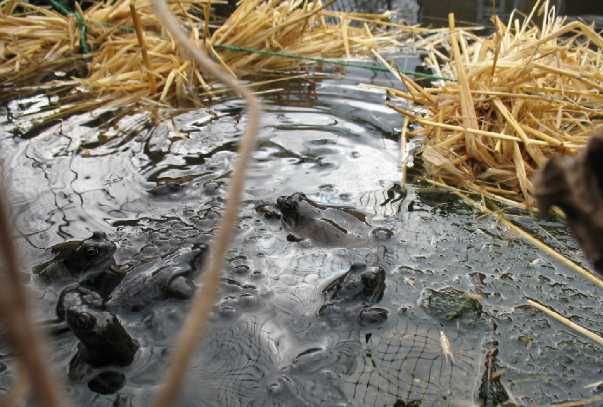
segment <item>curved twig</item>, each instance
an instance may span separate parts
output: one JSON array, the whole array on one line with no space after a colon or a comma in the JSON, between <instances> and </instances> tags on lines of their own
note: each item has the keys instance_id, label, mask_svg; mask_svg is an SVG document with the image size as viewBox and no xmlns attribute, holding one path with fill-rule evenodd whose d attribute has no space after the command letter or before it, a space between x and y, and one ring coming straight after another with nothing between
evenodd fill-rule
<instances>
[{"instance_id":1,"label":"curved twig","mask_svg":"<svg viewBox=\"0 0 603 407\"><path fill-rule=\"evenodd\" d=\"M201 332L206 328L211 310L215 301L220 282L220 276L224 261L224 255L232 239L247 168L255 147L255 140L259 125L260 105L255 96L244 87L234 78L224 73L219 66L210 59L205 52L194 44L181 29L178 21L169 10L164 0L152 0L155 12L162 24L170 33L175 41L190 54L199 67L217 78L245 100L248 106L248 122L239 149L239 157L234 168L226 206L218 232L212 246L211 255L203 276L201 288L196 292L190 312L178 337L167 373L160 387L159 393L153 404L157 407L168 407L174 404L191 356L200 340Z\"/></svg>"},{"instance_id":2,"label":"curved twig","mask_svg":"<svg viewBox=\"0 0 603 407\"><path fill-rule=\"evenodd\" d=\"M27 380L30 384L38 403L50 407L65 407L66 403L61 387L52 372L48 362L48 356L42 335L34 324L22 277L16 248L12 238L7 201L0 185L0 253L3 259L2 269L0 273L0 321L5 327L8 340L18 356L19 371L28 376Z\"/></svg>"}]
</instances>

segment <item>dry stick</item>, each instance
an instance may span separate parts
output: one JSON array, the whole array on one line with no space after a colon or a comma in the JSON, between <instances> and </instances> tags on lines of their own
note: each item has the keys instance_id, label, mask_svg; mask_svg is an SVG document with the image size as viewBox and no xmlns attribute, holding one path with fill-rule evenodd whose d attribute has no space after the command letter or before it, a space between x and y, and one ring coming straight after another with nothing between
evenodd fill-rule
<instances>
[{"instance_id":1,"label":"dry stick","mask_svg":"<svg viewBox=\"0 0 603 407\"><path fill-rule=\"evenodd\" d=\"M602 401L603 399L603 395L598 395L592 397L580 400L570 401L560 403L550 404L543 407L574 407L593 406L595 402Z\"/></svg>"},{"instance_id":2,"label":"dry stick","mask_svg":"<svg viewBox=\"0 0 603 407\"><path fill-rule=\"evenodd\" d=\"M531 244L567 267L571 269L592 282L594 284L603 289L603 280L599 277L590 272L569 259L562 255L515 224L503 217L499 217L498 220L506 226ZM436 181L430 180L428 178L427 182L431 184L448 190L454 193L463 199L467 203L487 215L494 215L493 211L468 197L457 189Z\"/></svg>"},{"instance_id":3,"label":"dry stick","mask_svg":"<svg viewBox=\"0 0 603 407\"><path fill-rule=\"evenodd\" d=\"M155 92L156 88L156 82L153 74L152 73L152 68L147 52L147 48L145 43L143 31L139 17L135 7L134 0L130 0L130 11L134 25L138 42L140 46L143 60L147 72L146 73L150 82L151 92Z\"/></svg>"},{"instance_id":4,"label":"dry stick","mask_svg":"<svg viewBox=\"0 0 603 407\"><path fill-rule=\"evenodd\" d=\"M64 395L47 362L48 358L48 353L43 345L44 342L33 321L30 311L23 282L19 271L20 267L15 246L12 237L6 200L2 191L0 189L0 252L4 258L4 269L0 274L0 319L6 327L8 339L19 358L20 366L28 375L28 380L39 403L51 407L61 407L66 406Z\"/></svg>"},{"instance_id":5,"label":"dry stick","mask_svg":"<svg viewBox=\"0 0 603 407\"><path fill-rule=\"evenodd\" d=\"M17 377L15 382L12 388L9 393L8 393L0 399L0 407L12 407L16 405L22 400L27 393L29 389L29 385L27 373L18 365L17 373Z\"/></svg>"},{"instance_id":6,"label":"dry stick","mask_svg":"<svg viewBox=\"0 0 603 407\"><path fill-rule=\"evenodd\" d=\"M432 121L421 117L409 110L394 105L390 103L386 103L387 106L398 112L411 118L418 123L426 126L439 127L449 130L451 130L463 132L490 137L496 139L515 141L522 143L525 142L518 137L517 137L495 132L492 132L483 130L467 128L460 126L446 124ZM547 142L539 140L529 139L528 144L548 146ZM571 144L570 147L580 147Z\"/></svg>"},{"instance_id":7,"label":"dry stick","mask_svg":"<svg viewBox=\"0 0 603 407\"><path fill-rule=\"evenodd\" d=\"M351 58L349 41L348 34L348 24L347 20L343 17L341 19L342 36L343 36L344 47L346 55L346 56L349 60Z\"/></svg>"},{"instance_id":8,"label":"dry stick","mask_svg":"<svg viewBox=\"0 0 603 407\"><path fill-rule=\"evenodd\" d=\"M407 167L408 157L409 155L407 149L407 136L409 120L407 116L406 118L405 116L401 133L401 152L402 156L401 179L401 187L404 192L406 189Z\"/></svg>"},{"instance_id":9,"label":"dry stick","mask_svg":"<svg viewBox=\"0 0 603 407\"><path fill-rule=\"evenodd\" d=\"M154 405L158 407L172 407L176 399L192 355L200 341L201 333L206 329L211 311L219 289L221 270L224 263L224 255L232 239L237 218L238 208L243 190L246 171L254 150L260 115L260 105L256 98L234 78L224 73L217 64L210 60L206 53L195 45L180 28L177 20L171 13L163 0L153 0L154 11L164 27L166 27L176 42L188 52L199 66L231 88L239 96L245 99L248 106L248 123L239 148L239 157L235 165L228 194L226 207L215 239L212 246L211 254L203 275L201 287L194 296L192 307L179 334L165 379L161 383L159 393Z\"/></svg>"},{"instance_id":10,"label":"dry stick","mask_svg":"<svg viewBox=\"0 0 603 407\"><path fill-rule=\"evenodd\" d=\"M479 129L479 126L472 96L470 90L468 78L463 64L457 38L457 30L456 30L454 14L450 13L448 17L450 32L450 40L452 47L456 69L457 78L460 88L460 101L464 127L471 129ZM465 132L465 142L469 155L474 158L478 157L481 158L476 139ZM491 160L482 160L488 162Z\"/></svg>"},{"instance_id":11,"label":"dry stick","mask_svg":"<svg viewBox=\"0 0 603 407\"><path fill-rule=\"evenodd\" d=\"M531 306L536 308L553 318L560 322L567 327L585 336L598 344L598 345L603 346L603 337L602 337L570 320L562 315L551 309L531 299L528 299L527 302Z\"/></svg>"}]
</instances>

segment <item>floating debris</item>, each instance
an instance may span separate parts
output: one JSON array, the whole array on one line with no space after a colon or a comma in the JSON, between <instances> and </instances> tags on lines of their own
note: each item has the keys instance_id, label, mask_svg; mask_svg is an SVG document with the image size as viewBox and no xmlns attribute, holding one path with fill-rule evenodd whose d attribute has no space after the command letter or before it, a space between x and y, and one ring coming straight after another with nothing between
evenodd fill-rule
<instances>
[{"instance_id":1,"label":"floating debris","mask_svg":"<svg viewBox=\"0 0 603 407\"><path fill-rule=\"evenodd\" d=\"M448 338L444 332L444 331L440 330L440 344L442 349L442 353L447 362L452 363L454 363L454 355L449 341Z\"/></svg>"}]
</instances>

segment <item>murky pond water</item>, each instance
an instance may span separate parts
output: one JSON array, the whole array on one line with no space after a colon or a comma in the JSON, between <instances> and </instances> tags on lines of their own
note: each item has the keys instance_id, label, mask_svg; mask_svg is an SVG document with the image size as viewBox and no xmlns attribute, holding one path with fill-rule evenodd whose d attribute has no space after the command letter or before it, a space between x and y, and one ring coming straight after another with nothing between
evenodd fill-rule
<instances>
[{"instance_id":1,"label":"murky pond water","mask_svg":"<svg viewBox=\"0 0 603 407\"><path fill-rule=\"evenodd\" d=\"M236 240L228 255L223 284L209 334L193 362L181 400L183 406L470 406L480 393L488 348L496 342L502 383L516 402L529 405L589 397L598 390L584 387L603 378L603 359L596 345L523 304L532 297L596 332L603 324L601 297L597 288L449 194L431 188L419 182L420 164L411 173L408 192L399 186L399 142L395 133L402 119L383 106L383 93L357 85L356 77L380 85L396 86L385 74L353 73L306 84L306 94L285 93L266 99L259 144L249 175ZM51 99L41 94L3 105L0 123L0 158L4 162L18 240L27 270L51 258L48 248L63 241L88 238L94 231L104 232L116 244L115 263L143 276L166 267L185 270L197 248L210 240L224 204L226 188L246 118L240 103L230 102L178 115L155 126L149 114L129 115L113 124L114 110L74 116L25 140L33 119L45 114ZM80 405L148 405L164 372L169 346L188 308L188 301L159 296L135 306L115 304L115 313L140 346L130 367L70 368L78 342L68 331L54 336L53 356L58 371L67 379L69 395ZM305 236L271 216L278 198L299 192L321 205L316 220L344 208L358 218L347 232L370 230L367 239L319 239L323 229L303 229ZM360 301L342 302L325 287L357 263L385 270L385 290L368 306ZM514 219L569 256L581 260L576 245L562 224L515 215ZM460 292L467 299L481 297L482 309L466 317L467 308L442 313L430 305L435 293ZM40 303L38 318L53 319L59 290L32 276L30 286ZM0 388L10 389L13 369L10 352L3 344ZM402 68L414 69L417 58L399 58Z\"/></svg>"}]
</instances>

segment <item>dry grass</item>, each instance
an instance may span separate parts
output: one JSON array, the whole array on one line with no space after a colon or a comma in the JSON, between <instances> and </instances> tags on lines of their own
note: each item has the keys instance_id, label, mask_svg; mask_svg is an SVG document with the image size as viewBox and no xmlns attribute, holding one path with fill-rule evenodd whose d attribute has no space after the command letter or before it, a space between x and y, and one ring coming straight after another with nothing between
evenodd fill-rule
<instances>
[{"instance_id":1,"label":"dry grass","mask_svg":"<svg viewBox=\"0 0 603 407\"><path fill-rule=\"evenodd\" d=\"M426 63L436 75L456 79L426 89L404 75L400 75L407 91L389 90L391 95L411 101L425 108L426 114L420 114L390 103L391 107L421 126L408 134L425 136L427 140L422 152L425 167L430 178L497 201L503 204L531 209L534 205L532 175L554 154L573 154L585 145L589 130L603 122L603 74L601 70L603 38L582 22L567 22L547 7L539 8L537 3L531 15L522 21L512 15L506 26L494 16L495 32L487 37L479 37L471 32L455 28L454 15L449 16L449 33L439 32L426 37L417 46L427 48ZM543 14L543 23L538 27L532 19L539 11Z\"/></svg>"},{"instance_id":2,"label":"dry grass","mask_svg":"<svg viewBox=\"0 0 603 407\"><path fill-rule=\"evenodd\" d=\"M400 44L401 36L419 29L387 22L387 16L346 13L327 12L322 1L292 0L283 1L263 0L243 0L235 12L209 36L216 19L212 14L209 0L183 0L171 3L170 8L184 26L190 39L198 45L206 48L208 52L226 71L239 78L248 78L264 71L279 72L296 69L309 62L257 52L240 52L222 46L234 46L272 52L284 52L306 57L334 58L370 55L371 50ZM81 13L88 28L88 41L93 51L87 60L88 76L79 80L82 87L96 95L110 95L127 103L143 101L166 105L201 105L208 97L217 95L222 90L214 86L215 78L199 69L196 64L186 57L160 24L150 7L150 0L139 0L131 4L129 0L118 0L113 4L109 1L101 2ZM0 76L10 79L26 70L38 71L40 66L54 62L59 62L76 54L80 44L79 32L75 17L62 15L54 10L34 6L16 0L6 0L0 4Z\"/></svg>"}]
</instances>

